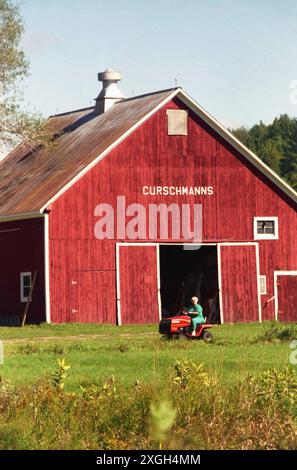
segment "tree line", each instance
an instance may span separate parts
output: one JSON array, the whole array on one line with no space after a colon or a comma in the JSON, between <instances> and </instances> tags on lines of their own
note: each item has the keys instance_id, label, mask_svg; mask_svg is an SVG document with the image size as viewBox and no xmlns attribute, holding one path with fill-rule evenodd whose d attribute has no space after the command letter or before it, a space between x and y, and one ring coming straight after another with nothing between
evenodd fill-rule
<instances>
[{"instance_id":1,"label":"tree line","mask_svg":"<svg viewBox=\"0 0 297 470\"><path fill-rule=\"evenodd\" d=\"M259 157L274 171L290 184L297 191L297 118L288 116L286 113L278 117L270 124L266 125L262 121L249 129L243 126L239 128L230 130L236 137Z\"/></svg>"}]
</instances>

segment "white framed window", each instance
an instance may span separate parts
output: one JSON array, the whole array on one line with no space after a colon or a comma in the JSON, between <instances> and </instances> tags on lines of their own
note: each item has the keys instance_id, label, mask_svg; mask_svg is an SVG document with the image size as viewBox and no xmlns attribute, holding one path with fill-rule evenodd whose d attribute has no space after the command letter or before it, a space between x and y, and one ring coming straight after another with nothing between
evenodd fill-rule
<instances>
[{"instance_id":1,"label":"white framed window","mask_svg":"<svg viewBox=\"0 0 297 470\"><path fill-rule=\"evenodd\" d=\"M167 123L168 135L187 135L188 133L188 112L185 110L167 110Z\"/></svg>"},{"instance_id":2,"label":"white framed window","mask_svg":"<svg viewBox=\"0 0 297 470\"><path fill-rule=\"evenodd\" d=\"M267 294L266 279L266 275L260 275L259 278L259 287L260 293L261 295L265 295Z\"/></svg>"},{"instance_id":3,"label":"white framed window","mask_svg":"<svg viewBox=\"0 0 297 470\"><path fill-rule=\"evenodd\" d=\"M29 300L29 296L31 288L32 282L32 273L30 272L22 272L20 275L20 298L21 302L26 302Z\"/></svg>"},{"instance_id":4,"label":"white framed window","mask_svg":"<svg viewBox=\"0 0 297 470\"><path fill-rule=\"evenodd\" d=\"M254 217L254 239L257 240L278 239L278 217Z\"/></svg>"}]
</instances>

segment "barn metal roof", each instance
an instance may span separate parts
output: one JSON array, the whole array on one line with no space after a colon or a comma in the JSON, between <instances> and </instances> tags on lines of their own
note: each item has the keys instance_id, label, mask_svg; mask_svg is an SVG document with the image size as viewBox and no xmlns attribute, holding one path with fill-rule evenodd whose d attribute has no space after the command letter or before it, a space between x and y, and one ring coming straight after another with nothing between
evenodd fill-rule
<instances>
[{"instance_id":1,"label":"barn metal roof","mask_svg":"<svg viewBox=\"0 0 297 470\"><path fill-rule=\"evenodd\" d=\"M154 113L175 96L180 99L256 167L296 203L297 193L284 181L239 141L226 129L180 88L173 88L123 100L113 105L111 109L100 115L94 113L94 108L87 108L53 116L49 120L57 134L62 131L53 150L47 151L41 148L31 151L23 143L0 162L0 219L31 217L42 213L50 203L55 200L78 180L85 173Z\"/></svg>"},{"instance_id":2,"label":"barn metal roof","mask_svg":"<svg viewBox=\"0 0 297 470\"><path fill-rule=\"evenodd\" d=\"M151 113L157 110L159 105L170 99L176 89L169 89L158 92L127 99L114 104L111 109L102 114L94 114L94 107L57 115L50 117L51 125L55 132L63 131L52 151L46 151L41 148L32 151L24 144L19 145L16 149L0 162L0 218L23 214L25 218L34 213L40 213L47 204L53 198L97 158L103 154L113 144L123 137Z\"/></svg>"}]
</instances>

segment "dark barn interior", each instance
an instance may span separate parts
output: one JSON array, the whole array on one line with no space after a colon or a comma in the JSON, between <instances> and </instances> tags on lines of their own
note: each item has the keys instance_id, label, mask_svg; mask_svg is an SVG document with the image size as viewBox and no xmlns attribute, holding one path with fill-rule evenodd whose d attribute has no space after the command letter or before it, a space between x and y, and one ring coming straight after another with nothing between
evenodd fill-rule
<instances>
[{"instance_id":1,"label":"dark barn interior","mask_svg":"<svg viewBox=\"0 0 297 470\"><path fill-rule=\"evenodd\" d=\"M203 308L203 313L207 318L207 322L216 323L220 323L218 285L217 246L202 246L196 250L192 245L189 249L184 249L184 245L160 245L160 276L161 292L162 316L169 316L177 313L183 307L190 305L192 296L197 296Z\"/></svg>"}]
</instances>

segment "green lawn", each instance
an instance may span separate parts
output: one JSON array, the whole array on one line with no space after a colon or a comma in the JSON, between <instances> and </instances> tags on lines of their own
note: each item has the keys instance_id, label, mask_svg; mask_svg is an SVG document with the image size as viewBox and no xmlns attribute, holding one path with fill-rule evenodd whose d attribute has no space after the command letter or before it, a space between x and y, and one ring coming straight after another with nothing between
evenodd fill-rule
<instances>
[{"instance_id":1,"label":"green lawn","mask_svg":"<svg viewBox=\"0 0 297 470\"><path fill-rule=\"evenodd\" d=\"M195 362L203 362L207 370L215 373L224 383L234 383L248 374L256 374L271 367L281 370L289 366L289 341L255 342L256 338L271 327L270 323L260 324L245 324L216 326L212 329L216 341L212 344L206 344L202 341L165 341L158 333L157 325L142 326L84 325L79 324L27 326L23 328L12 328L0 327L0 337L4 342L4 364L0 366L0 376L16 385L34 384L41 377L51 374L57 365L57 359L65 357L66 363L71 365L70 374L66 384L67 390L77 390L80 385L84 386L97 383L114 375L117 381L127 385L139 380L146 383L162 383L171 372L176 358L186 358ZM279 328L286 328L281 324Z\"/></svg>"}]
</instances>

